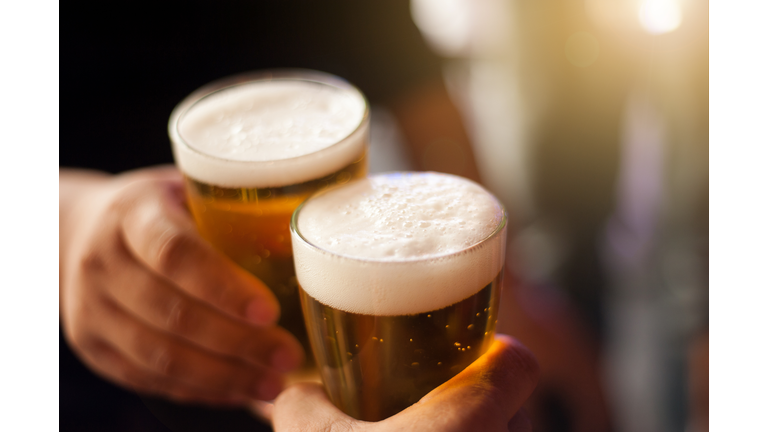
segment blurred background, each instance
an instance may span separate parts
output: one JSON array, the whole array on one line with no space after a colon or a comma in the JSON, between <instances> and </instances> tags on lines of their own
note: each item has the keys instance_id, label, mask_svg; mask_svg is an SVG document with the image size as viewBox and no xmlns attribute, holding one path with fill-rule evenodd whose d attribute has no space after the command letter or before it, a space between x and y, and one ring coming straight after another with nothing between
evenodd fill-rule
<instances>
[{"instance_id":1,"label":"blurred background","mask_svg":"<svg viewBox=\"0 0 768 432\"><path fill-rule=\"evenodd\" d=\"M414 169L456 173L480 181L504 202L514 223L509 238L505 300L509 314L500 321L500 330L514 335L533 350L542 364L542 381L530 404L535 431L708 431L708 275L709 3L695 0L471 0L266 1L254 2L81 2L60 8L60 165L118 172L173 161L165 127L173 106L196 88L224 76L265 68L310 68L335 74L360 87L372 104L371 172ZM123 431L270 430L243 411L227 411L177 405L124 391L90 374L60 338L60 430L100 430Z\"/></svg>"}]
</instances>

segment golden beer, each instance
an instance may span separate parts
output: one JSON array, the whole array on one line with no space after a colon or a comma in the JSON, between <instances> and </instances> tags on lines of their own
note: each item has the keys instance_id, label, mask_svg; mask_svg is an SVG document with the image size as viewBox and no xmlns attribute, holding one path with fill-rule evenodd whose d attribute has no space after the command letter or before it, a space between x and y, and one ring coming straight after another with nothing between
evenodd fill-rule
<instances>
[{"instance_id":1,"label":"golden beer","mask_svg":"<svg viewBox=\"0 0 768 432\"><path fill-rule=\"evenodd\" d=\"M301 290L302 304L309 328L309 336L315 347L314 354L321 369L326 387L332 401L346 413L360 420L376 421L389 417L417 402L422 397L461 371L488 349L493 340L497 317L501 278L501 273L495 279L472 296L446 308L411 315L393 316L373 316L350 313L324 305Z\"/></svg>"},{"instance_id":2,"label":"golden beer","mask_svg":"<svg viewBox=\"0 0 768 432\"><path fill-rule=\"evenodd\" d=\"M325 74L310 72L281 72L237 77L208 86L192 94L176 108L169 124L176 160L185 177L189 207L201 235L231 259L263 281L275 294L281 305L280 325L292 332L309 351L293 263L289 226L291 214L309 195L330 186L339 185L365 176L367 170L368 110L364 99L357 89L337 78ZM356 118L342 118L345 130L326 125L339 117L339 112L328 113L340 99L349 103ZM246 144L256 148L260 143L266 145L264 151L240 151ZM285 154L274 150L281 146L295 148ZM302 150L303 140L309 141L310 150ZM344 103L335 110L344 113Z\"/></svg>"},{"instance_id":3,"label":"golden beer","mask_svg":"<svg viewBox=\"0 0 768 432\"><path fill-rule=\"evenodd\" d=\"M381 175L312 197L295 212L291 225L302 306L314 355L331 401L346 413L360 420L378 421L403 410L458 373L484 353L492 343L497 319L503 265L506 216L498 201L474 183L452 176L424 173L404 176L437 178L445 184L439 185L419 183L421 179L397 178L403 174ZM481 199L489 203L477 210L472 203ZM472 226L470 222L482 218L482 223ZM335 221L341 228L335 231L331 224ZM355 213L374 216L358 218ZM365 219L362 226L355 219Z\"/></svg>"}]
</instances>

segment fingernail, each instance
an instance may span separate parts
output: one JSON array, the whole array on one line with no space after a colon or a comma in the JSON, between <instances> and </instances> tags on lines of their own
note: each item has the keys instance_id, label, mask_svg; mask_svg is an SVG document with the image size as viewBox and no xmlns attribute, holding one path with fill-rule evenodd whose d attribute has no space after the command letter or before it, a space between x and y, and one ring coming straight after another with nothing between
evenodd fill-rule
<instances>
[{"instance_id":1,"label":"fingernail","mask_svg":"<svg viewBox=\"0 0 768 432\"><path fill-rule=\"evenodd\" d=\"M261 400L265 400L267 401L275 399L281 391L283 387L282 381L275 377L266 377L257 385L256 392L256 396Z\"/></svg>"},{"instance_id":2,"label":"fingernail","mask_svg":"<svg viewBox=\"0 0 768 432\"><path fill-rule=\"evenodd\" d=\"M276 322L278 317L278 312L274 307L268 304L265 300L258 299L250 302L246 308L246 319L251 322L258 325L270 325Z\"/></svg>"},{"instance_id":3,"label":"fingernail","mask_svg":"<svg viewBox=\"0 0 768 432\"><path fill-rule=\"evenodd\" d=\"M280 347L271 355L271 365L280 372L286 373L297 369L300 365L302 359L286 347Z\"/></svg>"}]
</instances>

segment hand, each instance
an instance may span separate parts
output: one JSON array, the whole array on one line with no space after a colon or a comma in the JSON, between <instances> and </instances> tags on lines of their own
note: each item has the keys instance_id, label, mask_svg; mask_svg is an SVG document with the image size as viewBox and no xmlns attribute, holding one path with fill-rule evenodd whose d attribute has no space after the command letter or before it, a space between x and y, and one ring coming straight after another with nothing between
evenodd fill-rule
<instances>
[{"instance_id":1,"label":"hand","mask_svg":"<svg viewBox=\"0 0 768 432\"><path fill-rule=\"evenodd\" d=\"M272 418L276 432L297 431L338 431L357 432L388 431L436 431L449 432L472 431L531 431L531 425L525 413L521 408L534 389L538 379L538 363L526 348L510 337L497 335L495 342L488 352L456 376L422 398L418 403L387 419L374 423L359 421L347 416L332 404L321 387L316 384L302 384L290 387L279 396L272 411L264 414Z\"/></svg>"},{"instance_id":2,"label":"hand","mask_svg":"<svg viewBox=\"0 0 768 432\"><path fill-rule=\"evenodd\" d=\"M282 390L282 373L298 367L304 359L301 346L287 331L275 325L279 315L279 306L270 289L215 250L199 236L185 206L181 176L174 168L138 170L114 177L63 171L60 175L60 313L65 335L75 353L96 372L116 383L138 391L165 396L177 401L219 404L240 404L251 398L271 400Z\"/></svg>"}]
</instances>

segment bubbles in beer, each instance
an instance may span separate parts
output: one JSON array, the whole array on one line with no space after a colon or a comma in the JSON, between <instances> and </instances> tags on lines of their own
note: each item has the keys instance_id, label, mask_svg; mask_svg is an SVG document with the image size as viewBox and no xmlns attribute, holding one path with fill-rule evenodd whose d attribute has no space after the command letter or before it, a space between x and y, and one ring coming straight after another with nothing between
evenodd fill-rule
<instances>
[{"instance_id":1,"label":"bubbles in beer","mask_svg":"<svg viewBox=\"0 0 768 432\"><path fill-rule=\"evenodd\" d=\"M316 196L307 202L298 214L298 230L306 240L317 248L310 247L294 237L294 252L297 257L297 273L301 286L318 301L345 311L377 315L410 314L434 310L457 302L472 295L478 286L477 275L481 274L482 283L492 280L501 268L500 251L505 246L502 236L483 242L501 226L504 216L503 209L493 196L474 182L456 176L434 173L394 173L374 176ZM373 271L376 275L376 282L370 281Z\"/></svg>"},{"instance_id":2,"label":"bubbles in beer","mask_svg":"<svg viewBox=\"0 0 768 432\"><path fill-rule=\"evenodd\" d=\"M380 260L404 260L442 255L458 252L480 241L492 233L499 224L502 214L496 199L475 183L453 176L430 173L410 173L377 176L350 186L315 198L304 207L298 229L315 245L343 255ZM314 217L321 212L331 217Z\"/></svg>"}]
</instances>

